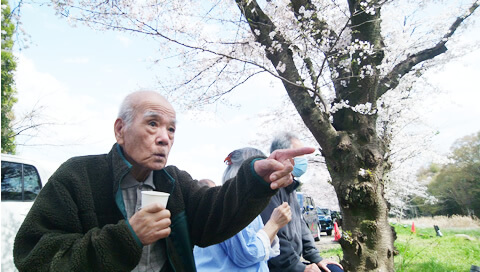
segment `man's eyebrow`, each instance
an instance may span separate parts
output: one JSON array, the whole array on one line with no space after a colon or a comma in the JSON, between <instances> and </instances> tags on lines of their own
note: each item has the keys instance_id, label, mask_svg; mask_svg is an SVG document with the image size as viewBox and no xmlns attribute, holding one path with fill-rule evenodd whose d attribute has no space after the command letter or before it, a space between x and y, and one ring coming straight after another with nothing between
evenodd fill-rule
<instances>
[{"instance_id":1,"label":"man's eyebrow","mask_svg":"<svg viewBox=\"0 0 480 272\"><path fill-rule=\"evenodd\" d=\"M152 111L148 111L144 113L144 117L161 117L161 114L157 113L159 112Z\"/></svg>"},{"instance_id":2,"label":"man's eyebrow","mask_svg":"<svg viewBox=\"0 0 480 272\"><path fill-rule=\"evenodd\" d=\"M163 115L155 111L149 111L145 112L143 116L145 117L143 118L147 118L151 117L163 119ZM171 122L171 124L176 125L177 122L176 119L173 119Z\"/></svg>"}]
</instances>

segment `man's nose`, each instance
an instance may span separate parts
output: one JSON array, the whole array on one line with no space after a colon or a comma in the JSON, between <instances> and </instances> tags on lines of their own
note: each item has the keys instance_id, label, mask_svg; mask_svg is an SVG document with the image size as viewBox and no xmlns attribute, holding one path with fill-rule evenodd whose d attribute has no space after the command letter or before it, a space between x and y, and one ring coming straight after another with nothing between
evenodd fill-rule
<instances>
[{"instance_id":1,"label":"man's nose","mask_svg":"<svg viewBox=\"0 0 480 272\"><path fill-rule=\"evenodd\" d=\"M157 134L156 143L159 145L168 145L170 139L169 136L168 129L165 127L160 127L157 132Z\"/></svg>"}]
</instances>

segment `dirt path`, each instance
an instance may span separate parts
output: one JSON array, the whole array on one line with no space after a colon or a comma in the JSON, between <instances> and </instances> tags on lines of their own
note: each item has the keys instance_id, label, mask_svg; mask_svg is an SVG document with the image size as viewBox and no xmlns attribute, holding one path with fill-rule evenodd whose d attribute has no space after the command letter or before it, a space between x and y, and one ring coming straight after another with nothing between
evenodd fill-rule
<instances>
[{"instance_id":1,"label":"dirt path","mask_svg":"<svg viewBox=\"0 0 480 272\"><path fill-rule=\"evenodd\" d=\"M340 244L339 243L334 241L334 235L328 236L324 233L322 233L321 236L320 241L316 242L315 243L317 248L320 252L321 253L323 251L336 248L340 248Z\"/></svg>"}]
</instances>

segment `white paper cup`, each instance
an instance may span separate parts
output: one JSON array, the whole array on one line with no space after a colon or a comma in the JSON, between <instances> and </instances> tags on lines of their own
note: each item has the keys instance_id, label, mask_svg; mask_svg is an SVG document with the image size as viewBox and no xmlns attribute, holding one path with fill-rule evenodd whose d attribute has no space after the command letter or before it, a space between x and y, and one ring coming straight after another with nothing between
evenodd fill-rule
<instances>
[{"instance_id":1,"label":"white paper cup","mask_svg":"<svg viewBox=\"0 0 480 272\"><path fill-rule=\"evenodd\" d=\"M158 203L163 204L165 208L167 205L168 199L170 194L169 193L154 191L142 191L142 208L147 206L153 203Z\"/></svg>"}]
</instances>

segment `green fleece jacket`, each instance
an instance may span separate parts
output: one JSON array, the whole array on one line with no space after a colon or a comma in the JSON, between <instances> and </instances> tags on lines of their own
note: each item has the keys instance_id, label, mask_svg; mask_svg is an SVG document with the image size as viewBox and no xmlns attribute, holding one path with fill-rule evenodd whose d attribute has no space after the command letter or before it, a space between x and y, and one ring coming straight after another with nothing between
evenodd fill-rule
<instances>
[{"instance_id":1,"label":"green fleece jacket","mask_svg":"<svg viewBox=\"0 0 480 272\"><path fill-rule=\"evenodd\" d=\"M19 271L116 271L131 271L139 262L143 247L127 221L122 194L119 186L124 177L129 173L131 166L125 159L120 146L115 144L109 154L70 158L54 173L38 196L16 236L14 246L14 261ZM152 174L156 190L170 193L167 209L171 212L171 234L165 239L159 240L167 251L168 262L162 271L196 271L192 251L194 244L203 247L218 243L231 237L248 225L266 206L276 191L270 189L269 185L258 176L253 169L254 159L249 159L241 167L236 178L226 182L223 186L211 188L200 186L188 173L173 166L169 166Z\"/></svg>"}]
</instances>

